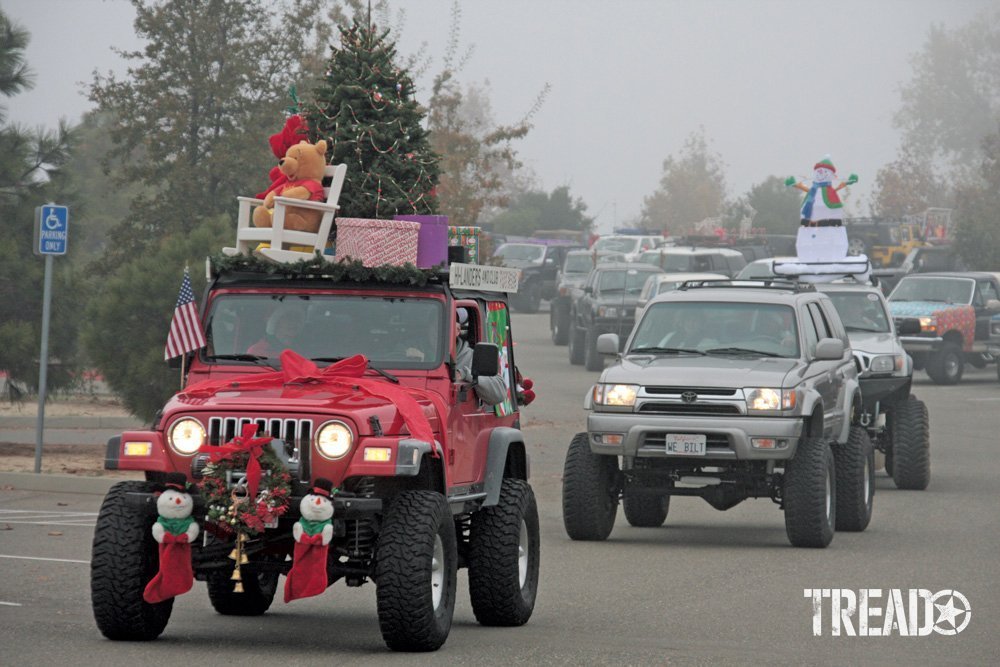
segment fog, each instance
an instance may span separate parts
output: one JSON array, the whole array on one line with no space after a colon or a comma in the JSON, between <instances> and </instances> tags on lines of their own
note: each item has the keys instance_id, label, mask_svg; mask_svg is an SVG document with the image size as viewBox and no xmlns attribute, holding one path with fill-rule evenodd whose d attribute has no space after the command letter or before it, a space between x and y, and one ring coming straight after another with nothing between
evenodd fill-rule
<instances>
[{"instance_id":1,"label":"fog","mask_svg":"<svg viewBox=\"0 0 1000 667\"><path fill-rule=\"evenodd\" d=\"M967 22L992 3L985 0L845 0L835 3L769 0L624 0L505 0L501 2L463 2L460 44L476 49L458 78L466 83L489 83L496 122L513 124L523 116L547 82L552 88L527 138L516 143L521 159L545 191L567 184L573 196L583 198L602 232L637 217L644 198L657 188L664 158L679 152L688 134L701 128L727 166L728 195L737 196L770 175L807 177L814 162L829 153L840 173L856 172L861 178L847 200L849 215L866 214L868 195L878 169L893 159L900 139L891 121L900 104L899 88L910 76L910 57L921 48L932 23L953 27ZM125 64L110 48L135 49L141 46L132 29L133 8L125 1L73 0L3 0L3 10L32 34L26 57L36 76L36 89L7 101L12 121L54 127L61 117L75 123L90 106L79 84L91 79L91 71L125 73ZM393 3L406 10L398 45L401 54L415 53L424 42L433 62L419 82L418 99L429 97L430 78L443 57L451 23L452 0Z\"/></svg>"}]
</instances>

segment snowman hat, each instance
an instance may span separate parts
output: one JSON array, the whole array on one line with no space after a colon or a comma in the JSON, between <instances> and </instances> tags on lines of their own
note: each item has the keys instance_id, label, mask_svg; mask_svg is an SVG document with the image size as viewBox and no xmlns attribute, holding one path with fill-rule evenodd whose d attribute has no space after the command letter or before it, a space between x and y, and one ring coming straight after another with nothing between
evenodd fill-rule
<instances>
[{"instance_id":1,"label":"snowman hat","mask_svg":"<svg viewBox=\"0 0 1000 667\"><path fill-rule=\"evenodd\" d=\"M317 478L314 482L311 491L312 494L317 495L321 495L330 498L332 494L333 487L333 483L331 480L324 478Z\"/></svg>"},{"instance_id":2,"label":"snowman hat","mask_svg":"<svg viewBox=\"0 0 1000 667\"><path fill-rule=\"evenodd\" d=\"M187 477L182 473L169 473L165 476L164 483L165 489L173 489L187 493Z\"/></svg>"},{"instance_id":3,"label":"snowman hat","mask_svg":"<svg viewBox=\"0 0 1000 667\"><path fill-rule=\"evenodd\" d=\"M827 169L836 174L836 169L829 155L828 155L814 165L814 170L823 169Z\"/></svg>"}]
</instances>

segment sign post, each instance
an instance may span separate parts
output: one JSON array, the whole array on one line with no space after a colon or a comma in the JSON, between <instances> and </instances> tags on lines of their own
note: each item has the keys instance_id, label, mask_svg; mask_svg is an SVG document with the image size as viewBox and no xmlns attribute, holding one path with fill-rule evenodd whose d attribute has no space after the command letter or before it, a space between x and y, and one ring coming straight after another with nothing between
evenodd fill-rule
<instances>
[{"instance_id":1,"label":"sign post","mask_svg":"<svg viewBox=\"0 0 1000 667\"><path fill-rule=\"evenodd\" d=\"M68 236L68 207L49 204L36 208L35 225L35 237L34 254L45 257L45 265L39 377L39 400L37 416L34 470L36 474L41 472L41 465L44 424L44 411L47 388L48 346L50 314L53 255L66 255Z\"/></svg>"}]
</instances>

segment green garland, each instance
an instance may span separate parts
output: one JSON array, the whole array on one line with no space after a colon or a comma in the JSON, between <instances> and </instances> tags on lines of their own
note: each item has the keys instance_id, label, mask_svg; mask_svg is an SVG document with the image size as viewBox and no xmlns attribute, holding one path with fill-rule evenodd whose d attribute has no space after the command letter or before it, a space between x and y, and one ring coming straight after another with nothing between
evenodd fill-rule
<instances>
[{"instance_id":1,"label":"green garland","mask_svg":"<svg viewBox=\"0 0 1000 667\"><path fill-rule=\"evenodd\" d=\"M230 256L218 254L209 257L213 275L234 272L260 273L271 275L322 277L335 282L377 282L417 286L423 286L437 278L443 270L441 266L429 269L421 269L409 262L401 266L387 264L375 267L366 266L359 260L351 260L329 261L317 253L313 258L293 263L279 264L259 259L253 256L242 255Z\"/></svg>"}]
</instances>

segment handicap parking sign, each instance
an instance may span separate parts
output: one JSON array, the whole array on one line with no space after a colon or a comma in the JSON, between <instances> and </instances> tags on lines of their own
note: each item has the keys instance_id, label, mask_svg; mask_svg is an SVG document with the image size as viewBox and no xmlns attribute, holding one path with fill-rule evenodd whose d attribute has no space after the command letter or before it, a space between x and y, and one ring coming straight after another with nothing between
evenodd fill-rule
<instances>
[{"instance_id":1,"label":"handicap parking sign","mask_svg":"<svg viewBox=\"0 0 1000 667\"><path fill-rule=\"evenodd\" d=\"M41 255L63 255L67 253L68 237L68 207L49 204L36 209L36 240L35 253Z\"/></svg>"}]
</instances>

